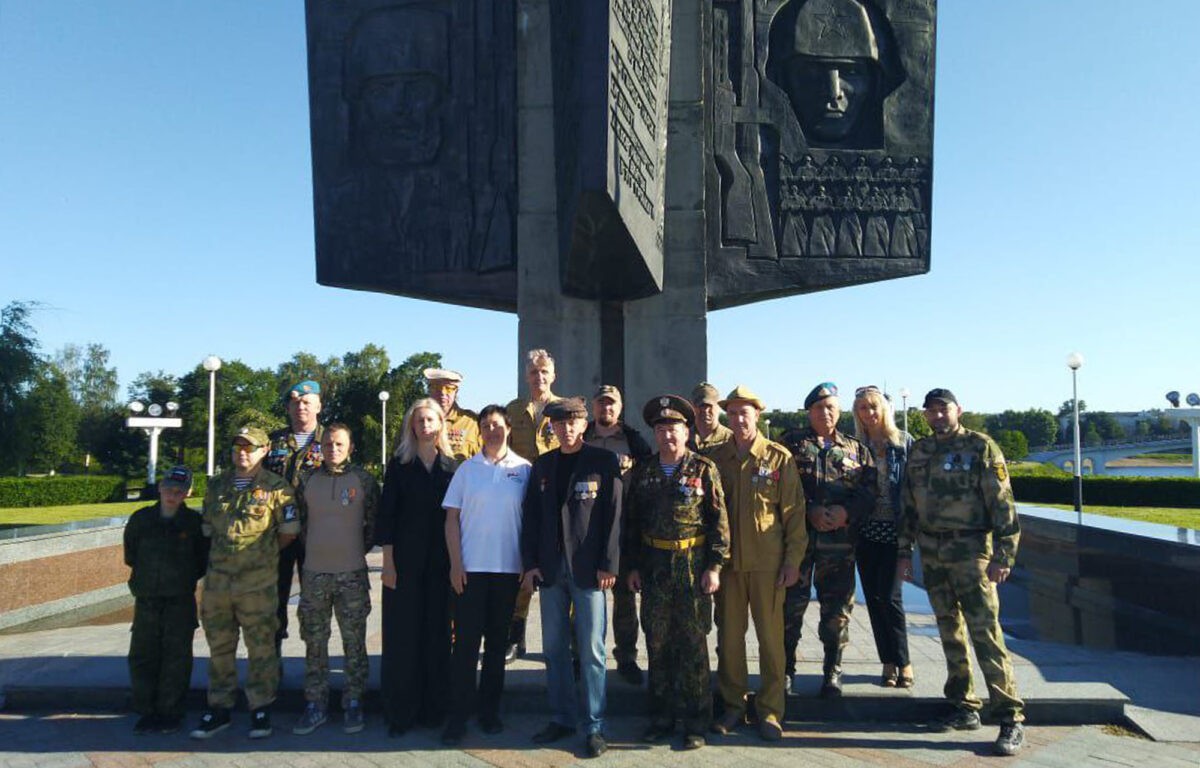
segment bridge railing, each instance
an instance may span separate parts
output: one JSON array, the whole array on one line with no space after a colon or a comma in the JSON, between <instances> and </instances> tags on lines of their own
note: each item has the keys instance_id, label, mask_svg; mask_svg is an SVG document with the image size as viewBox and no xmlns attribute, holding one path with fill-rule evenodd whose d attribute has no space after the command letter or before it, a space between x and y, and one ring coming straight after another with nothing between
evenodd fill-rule
<instances>
[{"instance_id":1,"label":"bridge railing","mask_svg":"<svg viewBox=\"0 0 1200 768\"><path fill-rule=\"evenodd\" d=\"M1151 435L1131 438L1124 438L1103 441L1098 444L1080 446L1083 451L1105 448L1152 444L1159 444L1166 445L1189 441L1189 437L1184 435L1173 437L1167 437ZM1028 450L1028 454L1073 450L1074 444L1071 442L1044 446L1031 446Z\"/></svg>"}]
</instances>

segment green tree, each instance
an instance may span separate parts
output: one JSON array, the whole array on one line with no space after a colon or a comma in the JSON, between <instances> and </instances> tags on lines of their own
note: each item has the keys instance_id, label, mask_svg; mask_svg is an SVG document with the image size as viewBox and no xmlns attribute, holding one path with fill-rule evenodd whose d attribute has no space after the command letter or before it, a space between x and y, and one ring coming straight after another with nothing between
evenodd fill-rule
<instances>
[{"instance_id":1,"label":"green tree","mask_svg":"<svg viewBox=\"0 0 1200 768\"><path fill-rule=\"evenodd\" d=\"M28 394L23 400L18 414L16 434L18 446L17 470L19 475L29 471L41 473L59 471L76 455L76 433L79 417L79 407L72 398L67 378L53 364L45 363L40 365Z\"/></svg>"},{"instance_id":2,"label":"green tree","mask_svg":"<svg viewBox=\"0 0 1200 768\"><path fill-rule=\"evenodd\" d=\"M102 344L92 343L84 347L74 344L67 344L55 354L55 363L67 379L73 399L79 407L79 420L76 440L79 448L85 453L84 466L90 470L92 456L98 456L102 447L110 442L112 436L106 432L113 428L112 414L121 412L118 403L119 386L116 368L109 365L110 353ZM117 424L118 429L124 428L122 424Z\"/></svg>"},{"instance_id":3,"label":"green tree","mask_svg":"<svg viewBox=\"0 0 1200 768\"><path fill-rule=\"evenodd\" d=\"M971 412L963 412L960 417L960 425L967 429L977 431L986 432L986 419L985 415Z\"/></svg>"},{"instance_id":4,"label":"green tree","mask_svg":"<svg viewBox=\"0 0 1200 768\"><path fill-rule=\"evenodd\" d=\"M38 343L28 315L39 306L31 302L14 301L6 305L0 312L0 435L4 436L0 441L0 471L16 471L20 462L21 446L16 438L21 402L35 378L41 358L38 353Z\"/></svg>"},{"instance_id":5,"label":"green tree","mask_svg":"<svg viewBox=\"0 0 1200 768\"><path fill-rule=\"evenodd\" d=\"M1006 459L1012 461L1018 461L1026 457L1029 451L1029 443L1024 433L1019 430L1011 429L999 430L995 437L997 443L1000 447Z\"/></svg>"},{"instance_id":6,"label":"green tree","mask_svg":"<svg viewBox=\"0 0 1200 768\"><path fill-rule=\"evenodd\" d=\"M914 440L929 436L934 434L926 419L922 410L914 407L908 409L908 431ZM904 428L903 414L900 414L900 418L897 425L902 429Z\"/></svg>"},{"instance_id":7,"label":"green tree","mask_svg":"<svg viewBox=\"0 0 1200 768\"><path fill-rule=\"evenodd\" d=\"M1024 433L1030 445L1053 445L1058 435L1058 421L1050 411L1043 409L1031 409L1023 411L1006 410L1002 413L989 415L986 420L989 433L994 435L1003 430L1017 430Z\"/></svg>"}]
</instances>

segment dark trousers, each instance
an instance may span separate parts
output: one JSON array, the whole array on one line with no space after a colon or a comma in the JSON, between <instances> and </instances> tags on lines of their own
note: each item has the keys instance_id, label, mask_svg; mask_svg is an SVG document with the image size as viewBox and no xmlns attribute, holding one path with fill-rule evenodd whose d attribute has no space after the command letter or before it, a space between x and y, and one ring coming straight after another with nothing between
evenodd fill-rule
<instances>
[{"instance_id":1,"label":"dark trousers","mask_svg":"<svg viewBox=\"0 0 1200 768\"><path fill-rule=\"evenodd\" d=\"M505 655L510 624L520 583L519 574L471 572L467 576L467 583L461 595L453 595L454 643L451 661L451 717L460 722L466 721L474 707L481 718L497 716L505 675ZM476 702L476 673L481 638L484 643L482 667L479 677L477 707Z\"/></svg>"},{"instance_id":2,"label":"dark trousers","mask_svg":"<svg viewBox=\"0 0 1200 768\"><path fill-rule=\"evenodd\" d=\"M449 591L448 571L434 574L399 573L396 589L382 588L382 629L381 684L386 719L390 727L407 731L416 724L437 725L446 715L449 700L448 691L450 650Z\"/></svg>"},{"instance_id":3,"label":"dark trousers","mask_svg":"<svg viewBox=\"0 0 1200 768\"><path fill-rule=\"evenodd\" d=\"M897 545L860 540L857 546L857 566L861 581L877 650L881 663L893 664L899 667L907 666L910 662L902 594L903 580L896 577Z\"/></svg>"},{"instance_id":4,"label":"dark trousers","mask_svg":"<svg viewBox=\"0 0 1200 768\"><path fill-rule=\"evenodd\" d=\"M290 597L293 580L293 573L302 575L305 551L302 539L298 538L279 551L278 578L279 600L277 614L279 622L276 634L276 650L280 651L282 640L287 637L288 618L287 607Z\"/></svg>"},{"instance_id":5,"label":"dark trousers","mask_svg":"<svg viewBox=\"0 0 1200 768\"><path fill-rule=\"evenodd\" d=\"M156 598L140 598L136 599L128 661L131 681L133 708L139 715L156 715L174 718L184 716L186 695L189 689L193 660L192 647L194 632L198 625L195 598L190 594L185 596Z\"/></svg>"}]
</instances>

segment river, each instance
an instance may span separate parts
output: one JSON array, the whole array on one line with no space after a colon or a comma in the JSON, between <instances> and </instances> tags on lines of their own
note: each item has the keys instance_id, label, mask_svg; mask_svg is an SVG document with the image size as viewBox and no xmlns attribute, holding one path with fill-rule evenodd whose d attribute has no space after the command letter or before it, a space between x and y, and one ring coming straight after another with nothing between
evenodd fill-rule
<instances>
[{"instance_id":1,"label":"river","mask_svg":"<svg viewBox=\"0 0 1200 768\"><path fill-rule=\"evenodd\" d=\"M1177 466L1126 466L1118 467L1108 466L1102 474L1109 476L1135 476L1158 477L1193 477L1193 471L1191 465L1179 465Z\"/></svg>"}]
</instances>

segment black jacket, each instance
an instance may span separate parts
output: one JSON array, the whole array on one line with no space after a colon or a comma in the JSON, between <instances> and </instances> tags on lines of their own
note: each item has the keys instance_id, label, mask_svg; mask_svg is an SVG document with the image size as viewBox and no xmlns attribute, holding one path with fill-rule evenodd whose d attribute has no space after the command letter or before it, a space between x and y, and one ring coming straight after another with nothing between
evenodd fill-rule
<instances>
[{"instance_id":1,"label":"black jacket","mask_svg":"<svg viewBox=\"0 0 1200 768\"><path fill-rule=\"evenodd\" d=\"M524 500L521 548L524 571L540 568L545 586L553 586L559 575L564 540L566 544L566 558L576 585L581 588L594 588L598 586L596 571L601 570L614 574L619 572L622 487L617 457L612 451L584 444L567 487L567 502L558 509L555 474L561 451L557 448L537 458L533 465Z\"/></svg>"},{"instance_id":2,"label":"black jacket","mask_svg":"<svg viewBox=\"0 0 1200 768\"><path fill-rule=\"evenodd\" d=\"M424 575L449 577L449 557L445 539L445 511L441 506L456 466L452 458L439 454L429 472L418 458L403 463L396 457L387 466L377 517L375 543L381 546L392 545L394 563L400 576Z\"/></svg>"}]
</instances>

